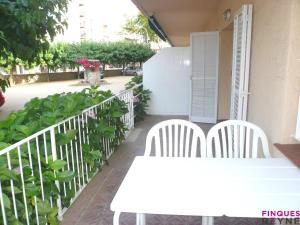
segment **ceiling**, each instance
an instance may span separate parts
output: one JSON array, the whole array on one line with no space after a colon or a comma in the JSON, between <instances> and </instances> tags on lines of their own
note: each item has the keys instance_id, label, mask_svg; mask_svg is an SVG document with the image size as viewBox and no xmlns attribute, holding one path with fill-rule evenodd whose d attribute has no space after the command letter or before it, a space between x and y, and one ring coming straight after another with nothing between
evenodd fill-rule
<instances>
[{"instance_id":1,"label":"ceiling","mask_svg":"<svg viewBox=\"0 0 300 225\"><path fill-rule=\"evenodd\" d=\"M191 32L195 32L210 31L217 29L217 13L218 5L221 0L132 0L133 2L140 10L143 13L147 16L154 16L168 37L172 45L177 46L189 46L189 37Z\"/></svg>"}]
</instances>

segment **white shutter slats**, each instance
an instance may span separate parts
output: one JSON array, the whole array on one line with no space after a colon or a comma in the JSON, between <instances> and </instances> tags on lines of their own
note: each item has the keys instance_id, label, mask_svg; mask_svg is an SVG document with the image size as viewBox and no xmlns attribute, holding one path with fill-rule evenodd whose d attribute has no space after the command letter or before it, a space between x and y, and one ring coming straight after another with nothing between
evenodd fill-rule
<instances>
[{"instance_id":1,"label":"white shutter slats","mask_svg":"<svg viewBox=\"0 0 300 225\"><path fill-rule=\"evenodd\" d=\"M234 18L233 48L232 78L231 103L230 118L235 119L246 120L247 116L247 102L248 96L243 93L248 93L249 74L250 52L251 35L252 17L252 5L243 5Z\"/></svg>"},{"instance_id":2,"label":"white shutter slats","mask_svg":"<svg viewBox=\"0 0 300 225\"><path fill-rule=\"evenodd\" d=\"M217 118L217 102L218 80L218 62L219 40L219 36L218 32L205 32L201 33L191 33L191 70L192 74L191 85L191 97L190 120L196 122L200 122L215 123Z\"/></svg>"}]
</instances>

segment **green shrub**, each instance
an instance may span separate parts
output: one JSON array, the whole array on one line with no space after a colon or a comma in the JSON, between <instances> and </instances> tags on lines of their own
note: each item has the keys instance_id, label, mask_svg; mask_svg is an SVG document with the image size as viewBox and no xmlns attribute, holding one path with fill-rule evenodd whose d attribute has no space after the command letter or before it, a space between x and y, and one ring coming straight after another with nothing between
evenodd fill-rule
<instances>
[{"instance_id":1,"label":"green shrub","mask_svg":"<svg viewBox=\"0 0 300 225\"><path fill-rule=\"evenodd\" d=\"M143 121L146 114L146 112L149 106L148 102L149 103L151 91L147 89L143 89L143 85L137 86L139 87L134 88L134 96L136 96L135 103L134 112L135 118L135 122ZM126 89L129 89L136 86L137 85L142 84L143 80L143 76L134 76L126 85Z\"/></svg>"},{"instance_id":2,"label":"green shrub","mask_svg":"<svg viewBox=\"0 0 300 225\"><path fill-rule=\"evenodd\" d=\"M82 185L96 173L101 168L102 162L108 161L104 146L108 142L113 152L124 138L126 127L122 120L122 116L128 112L126 104L117 98L115 98L92 113L73 117L72 123L64 123L55 128L56 150L59 159L53 160L51 149L51 141L49 131L45 136L41 135L20 146L20 155L17 148L9 152L10 163L6 154L0 156L0 176L4 205L8 224L27 224L25 210L27 206L30 224L37 224L37 216L41 224L48 223L52 225L58 224L58 209L55 204L60 195L62 208L69 207L71 200ZM4 120L0 121L0 150L41 130L72 116L80 114L82 110L101 102L114 95L109 91L105 92L93 87L77 93L55 94L42 99L35 98L28 102L22 110L12 113ZM13 204L12 181L14 185L14 193L17 209L18 219L16 218ZM75 147L82 150L82 156L74 159ZM81 143L79 138L88 133L86 140ZM4 219L1 211L0 216L0 224ZM27 204L25 205L23 193L27 193L25 197ZM25 192L23 191L22 180L24 181ZM78 165L78 170L74 169L74 164ZM22 165L18 164L21 157ZM41 185L41 176L43 180L43 185ZM38 206L38 212L34 207ZM81 125L84 120L85 126ZM40 187L44 189L43 194ZM23 177L20 175L23 170ZM70 162L72 157L74 161ZM71 147L74 149L72 153Z\"/></svg>"}]
</instances>

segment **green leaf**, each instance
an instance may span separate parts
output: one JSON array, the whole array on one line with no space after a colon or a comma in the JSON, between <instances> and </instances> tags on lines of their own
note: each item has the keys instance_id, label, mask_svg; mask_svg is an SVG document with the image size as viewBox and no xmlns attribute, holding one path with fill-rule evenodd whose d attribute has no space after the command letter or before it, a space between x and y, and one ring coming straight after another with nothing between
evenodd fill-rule
<instances>
[{"instance_id":1,"label":"green leaf","mask_svg":"<svg viewBox=\"0 0 300 225\"><path fill-rule=\"evenodd\" d=\"M57 219L58 209L59 208L56 207L52 208L50 213L48 215L48 221L50 225L57 225L59 224L59 220Z\"/></svg>"},{"instance_id":2,"label":"green leaf","mask_svg":"<svg viewBox=\"0 0 300 225\"><path fill-rule=\"evenodd\" d=\"M22 189L21 191L17 186L14 186L14 190L13 188L15 194L19 194L22 193ZM7 192L12 193L12 191L11 186L6 186L8 187L4 187L3 190Z\"/></svg>"},{"instance_id":3,"label":"green leaf","mask_svg":"<svg viewBox=\"0 0 300 225\"><path fill-rule=\"evenodd\" d=\"M25 186L26 193L28 197L38 196L40 193L40 186L36 185L38 184L30 183L26 183Z\"/></svg>"},{"instance_id":4,"label":"green leaf","mask_svg":"<svg viewBox=\"0 0 300 225\"><path fill-rule=\"evenodd\" d=\"M57 141L58 145L65 145L69 143L69 142L75 138L77 131L75 130L69 130L65 133L63 133L57 134Z\"/></svg>"},{"instance_id":5,"label":"green leaf","mask_svg":"<svg viewBox=\"0 0 300 225\"><path fill-rule=\"evenodd\" d=\"M25 134L17 132L14 132L12 135L13 141L16 141L14 142L19 141L27 137Z\"/></svg>"},{"instance_id":6,"label":"green leaf","mask_svg":"<svg viewBox=\"0 0 300 225\"><path fill-rule=\"evenodd\" d=\"M83 144L82 146L82 150L85 152L90 152L91 150L90 145L86 144Z\"/></svg>"},{"instance_id":7,"label":"green leaf","mask_svg":"<svg viewBox=\"0 0 300 225\"><path fill-rule=\"evenodd\" d=\"M5 209L6 208L11 208L11 203L9 198L6 194L2 193L3 201Z\"/></svg>"},{"instance_id":8,"label":"green leaf","mask_svg":"<svg viewBox=\"0 0 300 225\"><path fill-rule=\"evenodd\" d=\"M39 223L42 224L47 224L47 218L43 216L43 215L40 211L39 213L42 214L42 215L38 217L39 219ZM44 214L45 215L48 213ZM43 208L42 210L44 210Z\"/></svg>"},{"instance_id":9,"label":"green leaf","mask_svg":"<svg viewBox=\"0 0 300 225\"><path fill-rule=\"evenodd\" d=\"M0 150L4 149L10 146L11 144L3 142L0 142Z\"/></svg>"},{"instance_id":10,"label":"green leaf","mask_svg":"<svg viewBox=\"0 0 300 225\"><path fill-rule=\"evenodd\" d=\"M44 172L43 173L43 177L45 182L50 182L55 181L55 176L53 172L51 171L46 171Z\"/></svg>"},{"instance_id":11,"label":"green leaf","mask_svg":"<svg viewBox=\"0 0 300 225\"><path fill-rule=\"evenodd\" d=\"M6 219L8 219L8 224L11 225L25 225L17 219L11 214L12 215L8 215L10 216Z\"/></svg>"},{"instance_id":12,"label":"green leaf","mask_svg":"<svg viewBox=\"0 0 300 225\"><path fill-rule=\"evenodd\" d=\"M14 113L10 114L5 120L0 121L0 128L10 128L12 124L13 124L17 117L16 113Z\"/></svg>"},{"instance_id":13,"label":"green leaf","mask_svg":"<svg viewBox=\"0 0 300 225\"><path fill-rule=\"evenodd\" d=\"M26 166L24 167L23 168L23 173L24 179L28 179L28 178L32 177L32 169L30 167Z\"/></svg>"},{"instance_id":14,"label":"green leaf","mask_svg":"<svg viewBox=\"0 0 300 225\"><path fill-rule=\"evenodd\" d=\"M42 200L37 198L37 206L39 214L40 215L42 216L47 214L51 212L51 210L52 210L50 205L48 201L47 200L43 201Z\"/></svg>"},{"instance_id":15,"label":"green leaf","mask_svg":"<svg viewBox=\"0 0 300 225\"><path fill-rule=\"evenodd\" d=\"M5 140L5 132L2 130L0 130L0 142L6 141Z\"/></svg>"},{"instance_id":16,"label":"green leaf","mask_svg":"<svg viewBox=\"0 0 300 225\"><path fill-rule=\"evenodd\" d=\"M57 180L61 182L68 182L72 180L75 176L75 173L71 171L65 171L61 172L57 172L56 175Z\"/></svg>"},{"instance_id":17,"label":"green leaf","mask_svg":"<svg viewBox=\"0 0 300 225\"><path fill-rule=\"evenodd\" d=\"M76 135L77 131L72 129L73 130L68 130L66 133L66 135L70 141L71 140L74 139Z\"/></svg>"},{"instance_id":18,"label":"green leaf","mask_svg":"<svg viewBox=\"0 0 300 225\"><path fill-rule=\"evenodd\" d=\"M52 162L49 162L49 164L50 168L57 171L58 170L62 169L67 163L66 161L62 160L56 160Z\"/></svg>"},{"instance_id":19,"label":"green leaf","mask_svg":"<svg viewBox=\"0 0 300 225\"><path fill-rule=\"evenodd\" d=\"M1 180L7 180L11 179L15 181L19 180L18 179L17 177L18 175L16 171L8 169L9 168L1 168L0 171L0 176Z\"/></svg>"},{"instance_id":20,"label":"green leaf","mask_svg":"<svg viewBox=\"0 0 300 225\"><path fill-rule=\"evenodd\" d=\"M31 133L31 131L29 127L24 125L17 125L16 128L16 130L22 133L27 136L29 136Z\"/></svg>"},{"instance_id":21,"label":"green leaf","mask_svg":"<svg viewBox=\"0 0 300 225\"><path fill-rule=\"evenodd\" d=\"M1 155L0 158L0 171L2 167L3 168L4 166L4 168L7 167L7 160L5 156L3 155Z\"/></svg>"},{"instance_id":22,"label":"green leaf","mask_svg":"<svg viewBox=\"0 0 300 225\"><path fill-rule=\"evenodd\" d=\"M93 156L94 156L95 159L101 159L103 157L103 153L99 151L92 151L89 153Z\"/></svg>"},{"instance_id":23,"label":"green leaf","mask_svg":"<svg viewBox=\"0 0 300 225\"><path fill-rule=\"evenodd\" d=\"M123 116L123 112L119 111L115 111L111 113L113 114L111 116L115 118L119 118L119 117Z\"/></svg>"}]
</instances>

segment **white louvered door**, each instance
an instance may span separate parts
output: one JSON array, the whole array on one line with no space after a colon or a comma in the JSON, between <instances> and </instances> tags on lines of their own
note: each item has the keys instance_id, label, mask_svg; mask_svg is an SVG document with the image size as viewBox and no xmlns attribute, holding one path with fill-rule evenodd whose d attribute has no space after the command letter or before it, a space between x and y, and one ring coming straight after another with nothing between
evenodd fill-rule
<instances>
[{"instance_id":1,"label":"white louvered door","mask_svg":"<svg viewBox=\"0 0 300 225\"><path fill-rule=\"evenodd\" d=\"M218 75L219 53L219 32L202 32L198 33L191 33L191 40L190 44L191 48L191 94L190 121L196 122L211 123L216 123L217 117L217 107L218 85Z\"/></svg>"},{"instance_id":2,"label":"white louvered door","mask_svg":"<svg viewBox=\"0 0 300 225\"><path fill-rule=\"evenodd\" d=\"M230 119L245 120L247 119L247 109L248 95L249 75L250 55L251 41L252 19L252 5L243 5L241 9L238 11L234 17L233 45L233 51L232 74L231 99Z\"/></svg>"}]
</instances>

